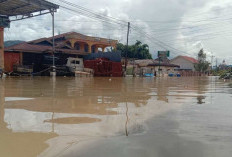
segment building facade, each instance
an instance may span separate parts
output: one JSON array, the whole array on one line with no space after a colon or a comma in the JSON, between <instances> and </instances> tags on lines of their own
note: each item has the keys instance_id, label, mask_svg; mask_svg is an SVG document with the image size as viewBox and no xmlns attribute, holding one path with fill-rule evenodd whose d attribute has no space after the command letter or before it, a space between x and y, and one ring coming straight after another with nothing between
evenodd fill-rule
<instances>
[{"instance_id":1,"label":"building facade","mask_svg":"<svg viewBox=\"0 0 232 157\"><path fill-rule=\"evenodd\" d=\"M101 52L106 52L107 48L110 50L116 50L116 48L118 41L104 38L94 37L84 35L79 33L73 32L70 32L54 36L55 45L54 49L55 61L56 65L65 65L67 61L67 58L71 57L75 57L82 58L90 54ZM53 37L48 38L43 38L27 42L25 42L5 48L4 51L5 67L5 71L9 73L13 71L14 66L33 66L34 72L40 71L46 68L42 66L46 65L49 66L53 60L53 41L52 43Z\"/></svg>"},{"instance_id":2,"label":"building facade","mask_svg":"<svg viewBox=\"0 0 232 157\"><path fill-rule=\"evenodd\" d=\"M195 59L191 57L185 56L178 56L176 57L169 62L172 64L174 64L179 66L179 68L175 68L175 70L186 71L195 71L194 65L199 62Z\"/></svg>"}]
</instances>

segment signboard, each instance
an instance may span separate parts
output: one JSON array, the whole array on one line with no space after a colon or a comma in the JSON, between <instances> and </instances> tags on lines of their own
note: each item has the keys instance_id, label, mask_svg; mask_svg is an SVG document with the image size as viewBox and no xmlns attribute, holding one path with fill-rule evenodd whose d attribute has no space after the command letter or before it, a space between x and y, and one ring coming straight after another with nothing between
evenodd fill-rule
<instances>
[{"instance_id":1,"label":"signboard","mask_svg":"<svg viewBox=\"0 0 232 157\"><path fill-rule=\"evenodd\" d=\"M170 56L170 51L158 51L158 57L161 58L165 58Z\"/></svg>"}]
</instances>

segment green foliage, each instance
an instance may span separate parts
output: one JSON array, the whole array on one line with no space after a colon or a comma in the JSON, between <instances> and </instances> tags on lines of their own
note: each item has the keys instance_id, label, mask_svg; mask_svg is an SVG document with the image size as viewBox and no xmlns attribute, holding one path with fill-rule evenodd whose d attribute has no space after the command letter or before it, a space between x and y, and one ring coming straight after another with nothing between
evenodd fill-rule
<instances>
[{"instance_id":1,"label":"green foliage","mask_svg":"<svg viewBox=\"0 0 232 157\"><path fill-rule=\"evenodd\" d=\"M226 74L227 73L229 72L226 70L213 70L212 73L213 76L221 76Z\"/></svg>"},{"instance_id":2,"label":"green foliage","mask_svg":"<svg viewBox=\"0 0 232 157\"><path fill-rule=\"evenodd\" d=\"M232 69L227 70L223 70L215 69L217 70L213 70L212 73L213 76L220 76L220 79L232 79Z\"/></svg>"},{"instance_id":3,"label":"green foliage","mask_svg":"<svg viewBox=\"0 0 232 157\"><path fill-rule=\"evenodd\" d=\"M152 59L152 55L149 52L149 46L146 44L141 44L143 43L139 41L135 41L137 42L133 45L129 45L128 48L127 57L130 58L147 59ZM122 57L126 57L126 52L127 46L121 43L118 43L117 47L117 51L118 50L122 52Z\"/></svg>"},{"instance_id":4,"label":"green foliage","mask_svg":"<svg viewBox=\"0 0 232 157\"><path fill-rule=\"evenodd\" d=\"M196 71L200 72L204 72L208 71L209 66L209 62L206 61L206 54L205 54L203 49L201 49L198 54L198 64L197 62L194 66Z\"/></svg>"}]
</instances>

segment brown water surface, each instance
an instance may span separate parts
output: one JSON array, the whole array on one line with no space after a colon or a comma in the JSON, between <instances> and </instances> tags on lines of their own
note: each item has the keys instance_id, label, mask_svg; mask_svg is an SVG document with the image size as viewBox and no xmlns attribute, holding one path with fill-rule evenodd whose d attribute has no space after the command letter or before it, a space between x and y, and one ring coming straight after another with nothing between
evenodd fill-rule
<instances>
[{"instance_id":1,"label":"brown water surface","mask_svg":"<svg viewBox=\"0 0 232 157\"><path fill-rule=\"evenodd\" d=\"M231 103L232 97L232 91L230 82L225 82L213 77L159 78L67 78L59 77L55 78L45 77L37 77L33 78L23 77L21 78L7 78L0 80L0 156L7 157L54 157L61 156L74 157L78 156L82 157L134 156L143 157L147 156L156 157L219 157L230 157L232 150L232 107Z\"/></svg>"}]
</instances>

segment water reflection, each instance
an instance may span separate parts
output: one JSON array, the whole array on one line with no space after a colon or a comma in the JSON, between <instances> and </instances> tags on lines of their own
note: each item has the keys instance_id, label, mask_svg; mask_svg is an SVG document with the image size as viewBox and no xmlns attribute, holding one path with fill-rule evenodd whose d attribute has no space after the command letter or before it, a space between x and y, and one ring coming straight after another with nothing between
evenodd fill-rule
<instances>
[{"instance_id":1,"label":"water reflection","mask_svg":"<svg viewBox=\"0 0 232 157\"><path fill-rule=\"evenodd\" d=\"M67 118L58 118L54 119L54 118L48 120L44 120L44 122L52 123L65 124L75 124L88 123L92 123L99 122L102 120L100 119L95 118L83 117L69 117Z\"/></svg>"},{"instance_id":2,"label":"water reflection","mask_svg":"<svg viewBox=\"0 0 232 157\"><path fill-rule=\"evenodd\" d=\"M36 144L41 145L40 149L33 154L17 155L20 156L35 156L39 154L42 156L49 156L58 151L56 145L59 145L59 149L62 150L76 142L92 138L114 136L127 136L131 134L143 133L146 129L145 121L149 119L157 114L161 114L176 107L192 98L197 98L198 103L204 99L200 95L204 95L209 83L209 79L189 78L158 79L150 78L58 78L40 77L42 78L9 78L1 82L0 107L0 124L1 130L6 130L0 133L0 138L4 137L4 143L14 143L14 139L25 139L24 144L20 145L20 150L25 150L31 141L36 140ZM17 97L21 99L11 99L11 101L5 101L6 97L8 100L13 97ZM7 151L11 149L9 145L3 148ZM45 143L52 138L50 145ZM36 146L31 144L31 150ZM1 139L0 145L4 145ZM16 142L15 147L20 144Z\"/></svg>"},{"instance_id":3,"label":"water reflection","mask_svg":"<svg viewBox=\"0 0 232 157\"><path fill-rule=\"evenodd\" d=\"M34 94L39 93L35 99L30 101L19 101L11 102L6 104L6 108L14 109L25 109L30 111L43 112L68 113L96 114L99 115L117 114L117 112L108 110L110 108L117 108L117 104L124 102L127 97L127 101L134 104L137 107L145 105L150 98L148 94L150 91L142 86L139 85L137 81L131 83L130 87L127 87L128 83L125 83L123 79L116 79L111 82L106 79L103 81L98 78L96 79L92 79L84 80L80 79L75 81L76 80L67 80L67 82L63 82L63 80L55 81L51 83L47 82L42 82L33 81L37 84L41 84L41 87L35 88L30 92ZM18 89L12 93L17 93L22 97L27 97L32 95L28 95L28 85L23 88ZM143 89L145 91L138 91ZM9 89L12 87L6 87ZM54 85L54 87L50 85ZM12 86L12 84L9 85Z\"/></svg>"},{"instance_id":4,"label":"water reflection","mask_svg":"<svg viewBox=\"0 0 232 157\"><path fill-rule=\"evenodd\" d=\"M5 93L4 80L0 80L0 131L0 156L23 157L28 156L32 157L36 157L37 156L49 146L46 142L48 140L57 136L56 134L33 132L16 132L11 129L7 128L7 124L5 121Z\"/></svg>"},{"instance_id":5,"label":"water reflection","mask_svg":"<svg viewBox=\"0 0 232 157\"><path fill-rule=\"evenodd\" d=\"M198 102L196 103L200 104L204 104L206 102L202 101L207 97L203 96L197 96L197 100Z\"/></svg>"}]
</instances>

